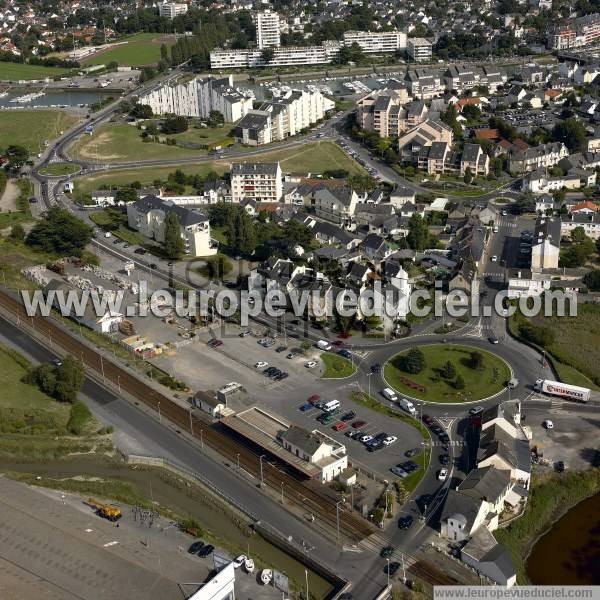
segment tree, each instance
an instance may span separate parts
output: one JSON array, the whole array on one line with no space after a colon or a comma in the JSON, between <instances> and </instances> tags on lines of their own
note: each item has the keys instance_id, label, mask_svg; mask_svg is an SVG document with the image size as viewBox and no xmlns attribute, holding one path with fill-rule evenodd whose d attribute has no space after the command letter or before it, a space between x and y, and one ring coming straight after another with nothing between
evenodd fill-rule
<instances>
[{"instance_id":1,"label":"tree","mask_svg":"<svg viewBox=\"0 0 600 600\"><path fill-rule=\"evenodd\" d=\"M168 212L166 215L164 225L164 239L163 246L165 254L170 260L178 260L181 256L184 250L184 241L181 235L181 228L178 216L173 212Z\"/></svg>"},{"instance_id":2,"label":"tree","mask_svg":"<svg viewBox=\"0 0 600 600\"><path fill-rule=\"evenodd\" d=\"M132 187L124 187L117 190L116 194L115 199L117 203L128 203L137 201L139 197L138 191Z\"/></svg>"},{"instance_id":3,"label":"tree","mask_svg":"<svg viewBox=\"0 0 600 600\"><path fill-rule=\"evenodd\" d=\"M16 172L20 171L27 162L29 158L29 152L25 147L18 145L9 145L5 151L5 155L8 161L6 167L8 171Z\"/></svg>"},{"instance_id":4,"label":"tree","mask_svg":"<svg viewBox=\"0 0 600 600\"><path fill-rule=\"evenodd\" d=\"M449 380L456 378L456 370L453 363L451 361L447 361L441 369L440 373L443 378Z\"/></svg>"},{"instance_id":5,"label":"tree","mask_svg":"<svg viewBox=\"0 0 600 600\"><path fill-rule=\"evenodd\" d=\"M584 275L583 279L583 283L592 291L600 291L600 270L594 269Z\"/></svg>"},{"instance_id":6,"label":"tree","mask_svg":"<svg viewBox=\"0 0 600 600\"><path fill-rule=\"evenodd\" d=\"M473 179L473 175L470 167L465 168L464 178L464 182L468 185L472 184Z\"/></svg>"},{"instance_id":7,"label":"tree","mask_svg":"<svg viewBox=\"0 0 600 600\"><path fill-rule=\"evenodd\" d=\"M418 348L411 348L406 355L401 357L400 366L401 370L413 374L419 374L425 367L425 358L422 351Z\"/></svg>"},{"instance_id":8,"label":"tree","mask_svg":"<svg viewBox=\"0 0 600 600\"><path fill-rule=\"evenodd\" d=\"M220 111L216 110L211 110L209 114L209 123L211 127L223 127L225 120L223 115Z\"/></svg>"},{"instance_id":9,"label":"tree","mask_svg":"<svg viewBox=\"0 0 600 600\"><path fill-rule=\"evenodd\" d=\"M149 119L153 117L153 113L152 109L149 105L137 103L132 106L130 113L131 116L137 119Z\"/></svg>"},{"instance_id":10,"label":"tree","mask_svg":"<svg viewBox=\"0 0 600 600\"><path fill-rule=\"evenodd\" d=\"M586 131L584 125L574 118L569 118L562 122L556 124L552 131L552 136L554 140L564 143L567 148L572 152L578 152L583 150L586 144Z\"/></svg>"},{"instance_id":11,"label":"tree","mask_svg":"<svg viewBox=\"0 0 600 600\"><path fill-rule=\"evenodd\" d=\"M61 365L56 370L56 382L54 396L58 401L73 403L77 399L77 394L80 390L83 384L85 377L84 365L81 360L77 360L69 355L63 361Z\"/></svg>"},{"instance_id":12,"label":"tree","mask_svg":"<svg viewBox=\"0 0 600 600\"><path fill-rule=\"evenodd\" d=\"M87 225L64 209L57 207L52 207L46 213L43 219L38 222L29 233L25 239L26 244L38 250L59 254L65 256L80 256L85 247L92 239L92 228Z\"/></svg>"},{"instance_id":13,"label":"tree","mask_svg":"<svg viewBox=\"0 0 600 600\"><path fill-rule=\"evenodd\" d=\"M185 117L179 116L170 115L162 122L161 127L162 132L166 134L174 134L181 133L187 131L188 127L188 123Z\"/></svg>"},{"instance_id":14,"label":"tree","mask_svg":"<svg viewBox=\"0 0 600 600\"><path fill-rule=\"evenodd\" d=\"M465 387L465 383L464 379L462 375L458 374L453 384L455 389L460 390L464 389Z\"/></svg>"},{"instance_id":15,"label":"tree","mask_svg":"<svg viewBox=\"0 0 600 600\"><path fill-rule=\"evenodd\" d=\"M407 241L411 249L421 252L428 247L430 243L430 234L427 223L420 215L415 213L409 220L408 227L409 231L407 237Z\"/></svg>"},{"instance_id":16,"label":"tree","mask_svg":"<svg viewBox=\"0 0 600 600\"><path fill-rule=\"evenodd\" d=\"M264 48L261 52L261 58L263 62L267 65L272 61L275 55L275 50L272 48Z\"/></svg>"},{"instance_id":17,"label":"tree","mask_svg":"<svg viewBox=\"0 0 600 600\"><path fill-rule=\"evenodd\" d=\"M470 368L476 370L480 370L484 368L484 358L481 352L477 351L472 351L470 354L470 358L468 364Z\"/></svg>"},{"instance_id":18,"label":"tree","mask_svg":"<svg viewBox=\"0 0 600 600\"><path fill-rule=\"evenodd\" d=\"M583 227L579 226L575 228L574 228L572 232L571 233L571 238L574 243L580 243L584 241L586 237L585 230Z\"/></svg>"},{"instance_id":19,"label":"tree","mask_svg":"<svg viewBox=\"0 0 600 600\"><path fill-rule=\"evenodd\" d=\"M161 56L161 60L169 62L169 55L168 48L164 42L161 46L160 50Z\"/></svg>"},{"instance_id":20,"label":"tree","mask_svg":"<svg viewBox=\"0 0 600 600\"><path fill-rule=\"evenodd\" d=\"M11 230L10 235L9 234L10 239L17 241L23 241L25 237L25 232L21 224L17 223L12 226Z\"/></svg>"}]
</instances>

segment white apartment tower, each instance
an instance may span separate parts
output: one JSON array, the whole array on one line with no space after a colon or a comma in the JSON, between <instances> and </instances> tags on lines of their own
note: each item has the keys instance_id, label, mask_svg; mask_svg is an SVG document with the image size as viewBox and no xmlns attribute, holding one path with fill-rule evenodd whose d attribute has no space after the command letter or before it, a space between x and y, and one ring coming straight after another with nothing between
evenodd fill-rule
<instances>
[{"instance_id":1,"label":"white apartment tower","mask_svg":"<svg viewBox=\"0 0 600 600\"><path fill-rule=\"evenodd\" d=\"M256 32L258 48L261 49L276 47L280 47L280 27L279 16L276 12L272 12L269 10L254 13L254 20L256 27Z\"/></svg>"},{"instance_id":2,"label":"white apartment tower","mask_svg":"<svg viewBox=\"0 0 600 600\"><path fill-rule=\"evenodd\" d=\"M235 163L231 165L231 186L232 202L238 203L245 199L252 199L258 202L278 202L282 195L282 175L279 163Z\"/></svg>"},{"instance_id":3,"label":"white apartment tower","mask_svg":"<svg viewBox=\"0 0 600 600\"><path fill-rule=\"evenodd\" d=\"M188 9L188 5L184 3L165 2L159 5L159 13L161 17L166 17L172 19L180 15L187 13Z\"/></svg>"}]
</instances>

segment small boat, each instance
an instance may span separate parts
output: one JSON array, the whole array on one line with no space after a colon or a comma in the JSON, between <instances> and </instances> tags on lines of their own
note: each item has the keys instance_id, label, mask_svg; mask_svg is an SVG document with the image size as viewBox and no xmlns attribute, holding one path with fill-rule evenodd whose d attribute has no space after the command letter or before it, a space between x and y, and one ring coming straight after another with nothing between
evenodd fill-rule
<instances>
[{"instance_id":1,"label":"small boat","mask_svg":"<svg viewBox=\"0 0 600 600\"><path fill-rule=\"evenodd\" d=\"M261 572L260 577L261 581L264 585L268 585L271 581L272 577L272 570L270 569L263 569Z\"/></svg>"},{"instance_id":2,"label":"small boat","mask_svg":"<svg viewBox=\"0 0 600 600\"><path fill-rule=\"evenodd\" d=\"M241 555L236 558L233 561L235 569L239 568L245 563L247 559L246 555Z\"/></svg>"},{"instance_id":3,"label":"small boat","mask_svg":"<svg viewBox=\"0 0 600 600\"><path fill-rule=\"evenodd\" d=\"M250 574L254 571L254 561L250 558L246 558L244 561L244 568L246 572Z\"/></svg>"}]
</instances>

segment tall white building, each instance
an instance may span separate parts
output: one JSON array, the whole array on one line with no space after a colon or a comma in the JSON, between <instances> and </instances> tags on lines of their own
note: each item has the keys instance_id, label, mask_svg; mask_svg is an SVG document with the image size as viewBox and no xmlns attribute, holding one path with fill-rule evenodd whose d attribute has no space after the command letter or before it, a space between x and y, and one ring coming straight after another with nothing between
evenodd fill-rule
<instances>
[{"instance_id":1,"label":"tall white building","mask_svg":"<svg viewBox=\"0 0 600 600\"><path fill-rule=\"evenodd\" d=\"M166 2L159 4L159 12L160 16L172 19L180 15L187 13L188 9L188 5L184 3Z\"/></svg>"},{"instance_id":2,"label":"tall white building","mask_svg":"<svg viewBox=\"0 0 600 600\"><path fill-rule=\"evenodd\" d=\"M277 161L277 163L235 163L231 165L231 188L232 202L238 203L245 199L252 199L258 202L278 202L282 195L282 175L280 165Z\"/></svg>"},{"instance_id":3,"label":"tall white building","mask_svg":"<svg viewBox=\"0 0 600 600\"><path fill-rule=\"evenodd\" d=\"M432 43L423 38L408 38L407 47L409 58L416 62L424 62L432 60Z\"/></svg>"},{"instance_id":4,"label":"tall white building","mask_svg":"<svg viewBox=\"0 0 600 600\"><path fill-rule=\"evenodd\" d=\"M193 117L208 118L212 110L216 110L222 113L226 122L234 122L242 118L252 107L252 99L235 90L232 85L232 76L217 79L210 77L203 79L191 76L183 76L170 81L165 84L153 89L139 97L139 103L150 106L154 114L173 114Z\"/></svg>"},{"instance_id":5,"label":"tall white building","mask_svg":"<svg viewBox=\"0 0 600 600\"><path fill-rule=\"evenodd\" d=\"M405 49L407 44L407 37L406 33L398 31L372 32L370 31L345 31L343 38L345 46L350 46L355 43L359 45L364 53L378 53L395 52L396 50Z\"/></svg>"},{"instance_id":6,"label":"tall white building","mask_svg":"<svg viewBox=\"0 0 600 600\"><path fill-rule=\"evenodd\" d=\"M255 23L256 29L257 44L259 49L278 47L280 46L280 22L278 13L267 10L254 13L253 18Z\"/></svg>"},{"instance_id":7,"label":"tall white building","mask_svg":"<svg viewBox=\"0 0 600 600\"><path fill-rule=\"evenodd\" d=\"M197 210L183 207L153 195L149 195L127 205L127 214L129 227L158 242L164 242L164 225L167 213L176 213L180 224L181 236L184 242L184 252L192 256L207 256L215 254L218 248L218 243L212 240L209 219L203 214Z\"/></svg>"},{"instance_id":8,"label":"tall white building","mask_svg":"<svg viewBox=\"0 0 600 600\"><path fill-rule=\"evenodd\" d=\"M252 110L235 126L234 137L245 144L256 146L284 139L297 134L324 118L327 111L332 110L335 106L334 102L325 96L320 91L290 90L280 97L263 103L258 110Z\"/></svg>"}]
</instances>

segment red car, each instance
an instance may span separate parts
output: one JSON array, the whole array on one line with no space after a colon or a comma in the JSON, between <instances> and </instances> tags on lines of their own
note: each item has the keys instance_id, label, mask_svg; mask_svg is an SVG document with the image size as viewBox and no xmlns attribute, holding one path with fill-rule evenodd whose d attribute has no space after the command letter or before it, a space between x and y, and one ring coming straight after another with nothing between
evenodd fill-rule
<instances>
[{"instance_id":1,"label":"red car","mask_svg":"<svg viewBox=\"0 0 600 600\"><path fill-rule=\"evenodd\" d=\"M320 400L320 396L318 394L314 394L310 396L307 401L312 404L314 404L318 401Z\"/></svg>"},{"instance_id":2,"label":"red car","mask_svg":"<svg viewBox=\"0 0 600 600\"><path fill-rule=\"evenodd\" d=\"M362 420L357 420L352 423L352 427L356 429L359 429L363 427L368 423Z\"/></svg>"},{"instance_id":3,"label":"red car","mask_svg":"<svg viewBox=\"0 0 600 600\"><path fill-rule=\"evenodd\" d=\"M339 422L332 426L332 429L336 431L341 431L347 428L347 424L343 422Z\"/></svg>"},{"instance_id":4,"label":"red car","mask_svg":"<svg viewBox=\"0 0 600 600\"><path fill-rule=\"evenodd\" d=\"M333 342L333 345L338 348L343 346L344 342L342 340L338 339Z\"/></svg>"},{"instance_id":5,"label":"red car","mask_svg":"<svg viewBox=\"0 0 600 600\"><path fill-rule=\"evenodd\" d=\"M224 344L223 343L221 340L220 340L216 339L212 341L211 347L216 348Z\"/></svg>"},{"instance_id":6,"label":"red car","mask_svg":"<svg viewBox=\"0 0 600 600\"><path fill-rule=\"evenodd\" d=\"M425 424L429 426L429 425L433 424L434 421L432 417L426 414L422 416L422 420Z\"/></svg>"}]
</instances>

